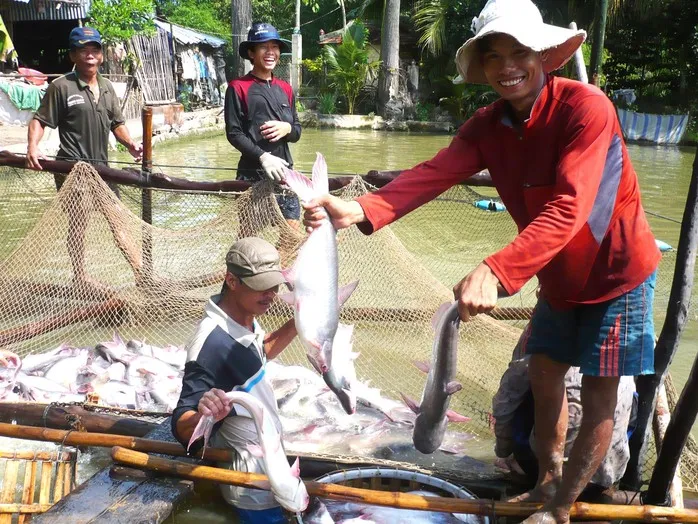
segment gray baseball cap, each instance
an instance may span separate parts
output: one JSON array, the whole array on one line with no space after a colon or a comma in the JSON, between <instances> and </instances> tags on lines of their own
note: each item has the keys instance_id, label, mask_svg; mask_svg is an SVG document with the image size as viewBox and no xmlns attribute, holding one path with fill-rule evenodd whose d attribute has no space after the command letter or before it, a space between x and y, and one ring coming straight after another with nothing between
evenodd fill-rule
<instances>
[{"instance_id":1,"label":"gray baseball cap","mask_svg":"<svg viewBox=\"0 0 698 524\"><path fill-rule=\"evenodd\" d=\"M233 244L226 255L226 263L228 271L237 276L249 287L257 291L264 291L286 282L280 268L278 252L274 246L265 240L255 237L241 238Z\"/></svg>"}]
</instances>

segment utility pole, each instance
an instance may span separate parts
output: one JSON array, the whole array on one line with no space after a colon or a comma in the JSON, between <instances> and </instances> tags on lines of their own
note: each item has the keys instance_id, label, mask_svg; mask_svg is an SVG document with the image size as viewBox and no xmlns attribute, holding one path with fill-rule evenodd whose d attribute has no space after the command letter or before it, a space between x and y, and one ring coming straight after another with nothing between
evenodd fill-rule
<instances>
[{"instance_id":1,"label":"utility pole","mask_svg":"<svg viewBox=\"0 0 698 524\"><path fill-rule=\"evenodd\" d=\"M603 55L608 6L608 0L597 0L594 24L592 48L590 63L590 71L592 82L598 87L600 82L600 78Z\"/></svg>"},{"instance_id":2,"label":"utility pole","mask_svg":"<svg viewBox=\"0 0 698 524\"><path fill-rule=\"evenodd\" d=\"M301 82L301 72L302 50L302 36L300 32L300 18L301 0L296 0L296 10L295 25L292 37L292 51L291 64L290 83L294 93L297 97Z\"/></svg>"}]
</instances>

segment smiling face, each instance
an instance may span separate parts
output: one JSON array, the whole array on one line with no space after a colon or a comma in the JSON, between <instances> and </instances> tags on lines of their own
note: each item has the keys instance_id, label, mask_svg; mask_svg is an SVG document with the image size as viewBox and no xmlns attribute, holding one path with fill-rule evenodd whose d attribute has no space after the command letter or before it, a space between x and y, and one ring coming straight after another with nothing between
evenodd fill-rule
<instances>
[{"instance_id":1,"label":"smiling face","mask_svg":"<svg viewBox=\"0 0 698 524\"><path fill-rule=\"evenodd\" d=\"M273 70L278 63L280 58L280 46L278 41L270 41L257 44L252 48L248 50L248 55L253 65L253 72L259 76L265 76L270 75Z\"/></svg>"},{"instance_id":2,"label":"smiling face","mask_svg":"<svg viewBox=\"0 0 698 524\"><path fill-rule=\"evenodd\" d=\"M524 46L511 36L504 34L494 34L483 39L479 47L485 76L492 87L499 95L510 103L518 115L527 118L536 99L545 82L545 74L543 70L543 54Z\"/></svg>"}]
</instances>

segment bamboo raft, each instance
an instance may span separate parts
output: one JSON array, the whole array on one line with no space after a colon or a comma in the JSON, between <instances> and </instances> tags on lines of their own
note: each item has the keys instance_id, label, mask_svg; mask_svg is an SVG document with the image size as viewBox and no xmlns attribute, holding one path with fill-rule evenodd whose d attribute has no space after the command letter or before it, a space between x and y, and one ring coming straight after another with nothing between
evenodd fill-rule
<instances>
[{"instance_id":1,"label":"bamboo raft","mask_svg":"<svg viewBox=\"0 0 698 524\"><path fill-rule=\"evenodd\" d=\"M2 473L2 491L0 495L0 524L11 524L17 516L17 522L24 524L32 514L42 513L73 491L76 483L77 459L77 451L42 452L22 451L0 451L0 461Z\"/></svg>"}]
</instances>

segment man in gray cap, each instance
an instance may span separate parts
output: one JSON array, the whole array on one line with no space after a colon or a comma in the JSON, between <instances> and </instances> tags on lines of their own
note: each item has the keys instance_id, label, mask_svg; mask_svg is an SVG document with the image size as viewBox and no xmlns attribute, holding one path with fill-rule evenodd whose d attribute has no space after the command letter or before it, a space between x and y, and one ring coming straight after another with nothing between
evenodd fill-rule
<instances>
[{"instance_id":1,"label":"man in gray cap","mask_svg":"<svg viewBox=\"0 0 698 524\"><path fill-rule=\"evenodd\" d=\"M212 296L205 308L204 316L187 347L187 359L180 398L171 418L173 435L186 447L194 429L202 416L212 415L216 421L211 440L213 446L232 448L236 453L232 463L223 465L239 471L265 473L262 459L252 456L248 450L248 444L260 444L254 423L247 413L238 413L224 394L232 390L248 392L262 402L281 433L282 429L274 393L265 376L266 361L277 356L297 336L293 318L273 333L266 334L255 318L267 312L285 280L279 265L279 255L274 246L261 238L242 238L233 244L226 256L227 271L221 295ZM226 501L236 507L242 523L286 523L282 510L269 491L221 485L222 494Z\"/></svg>"}]
</instances>

